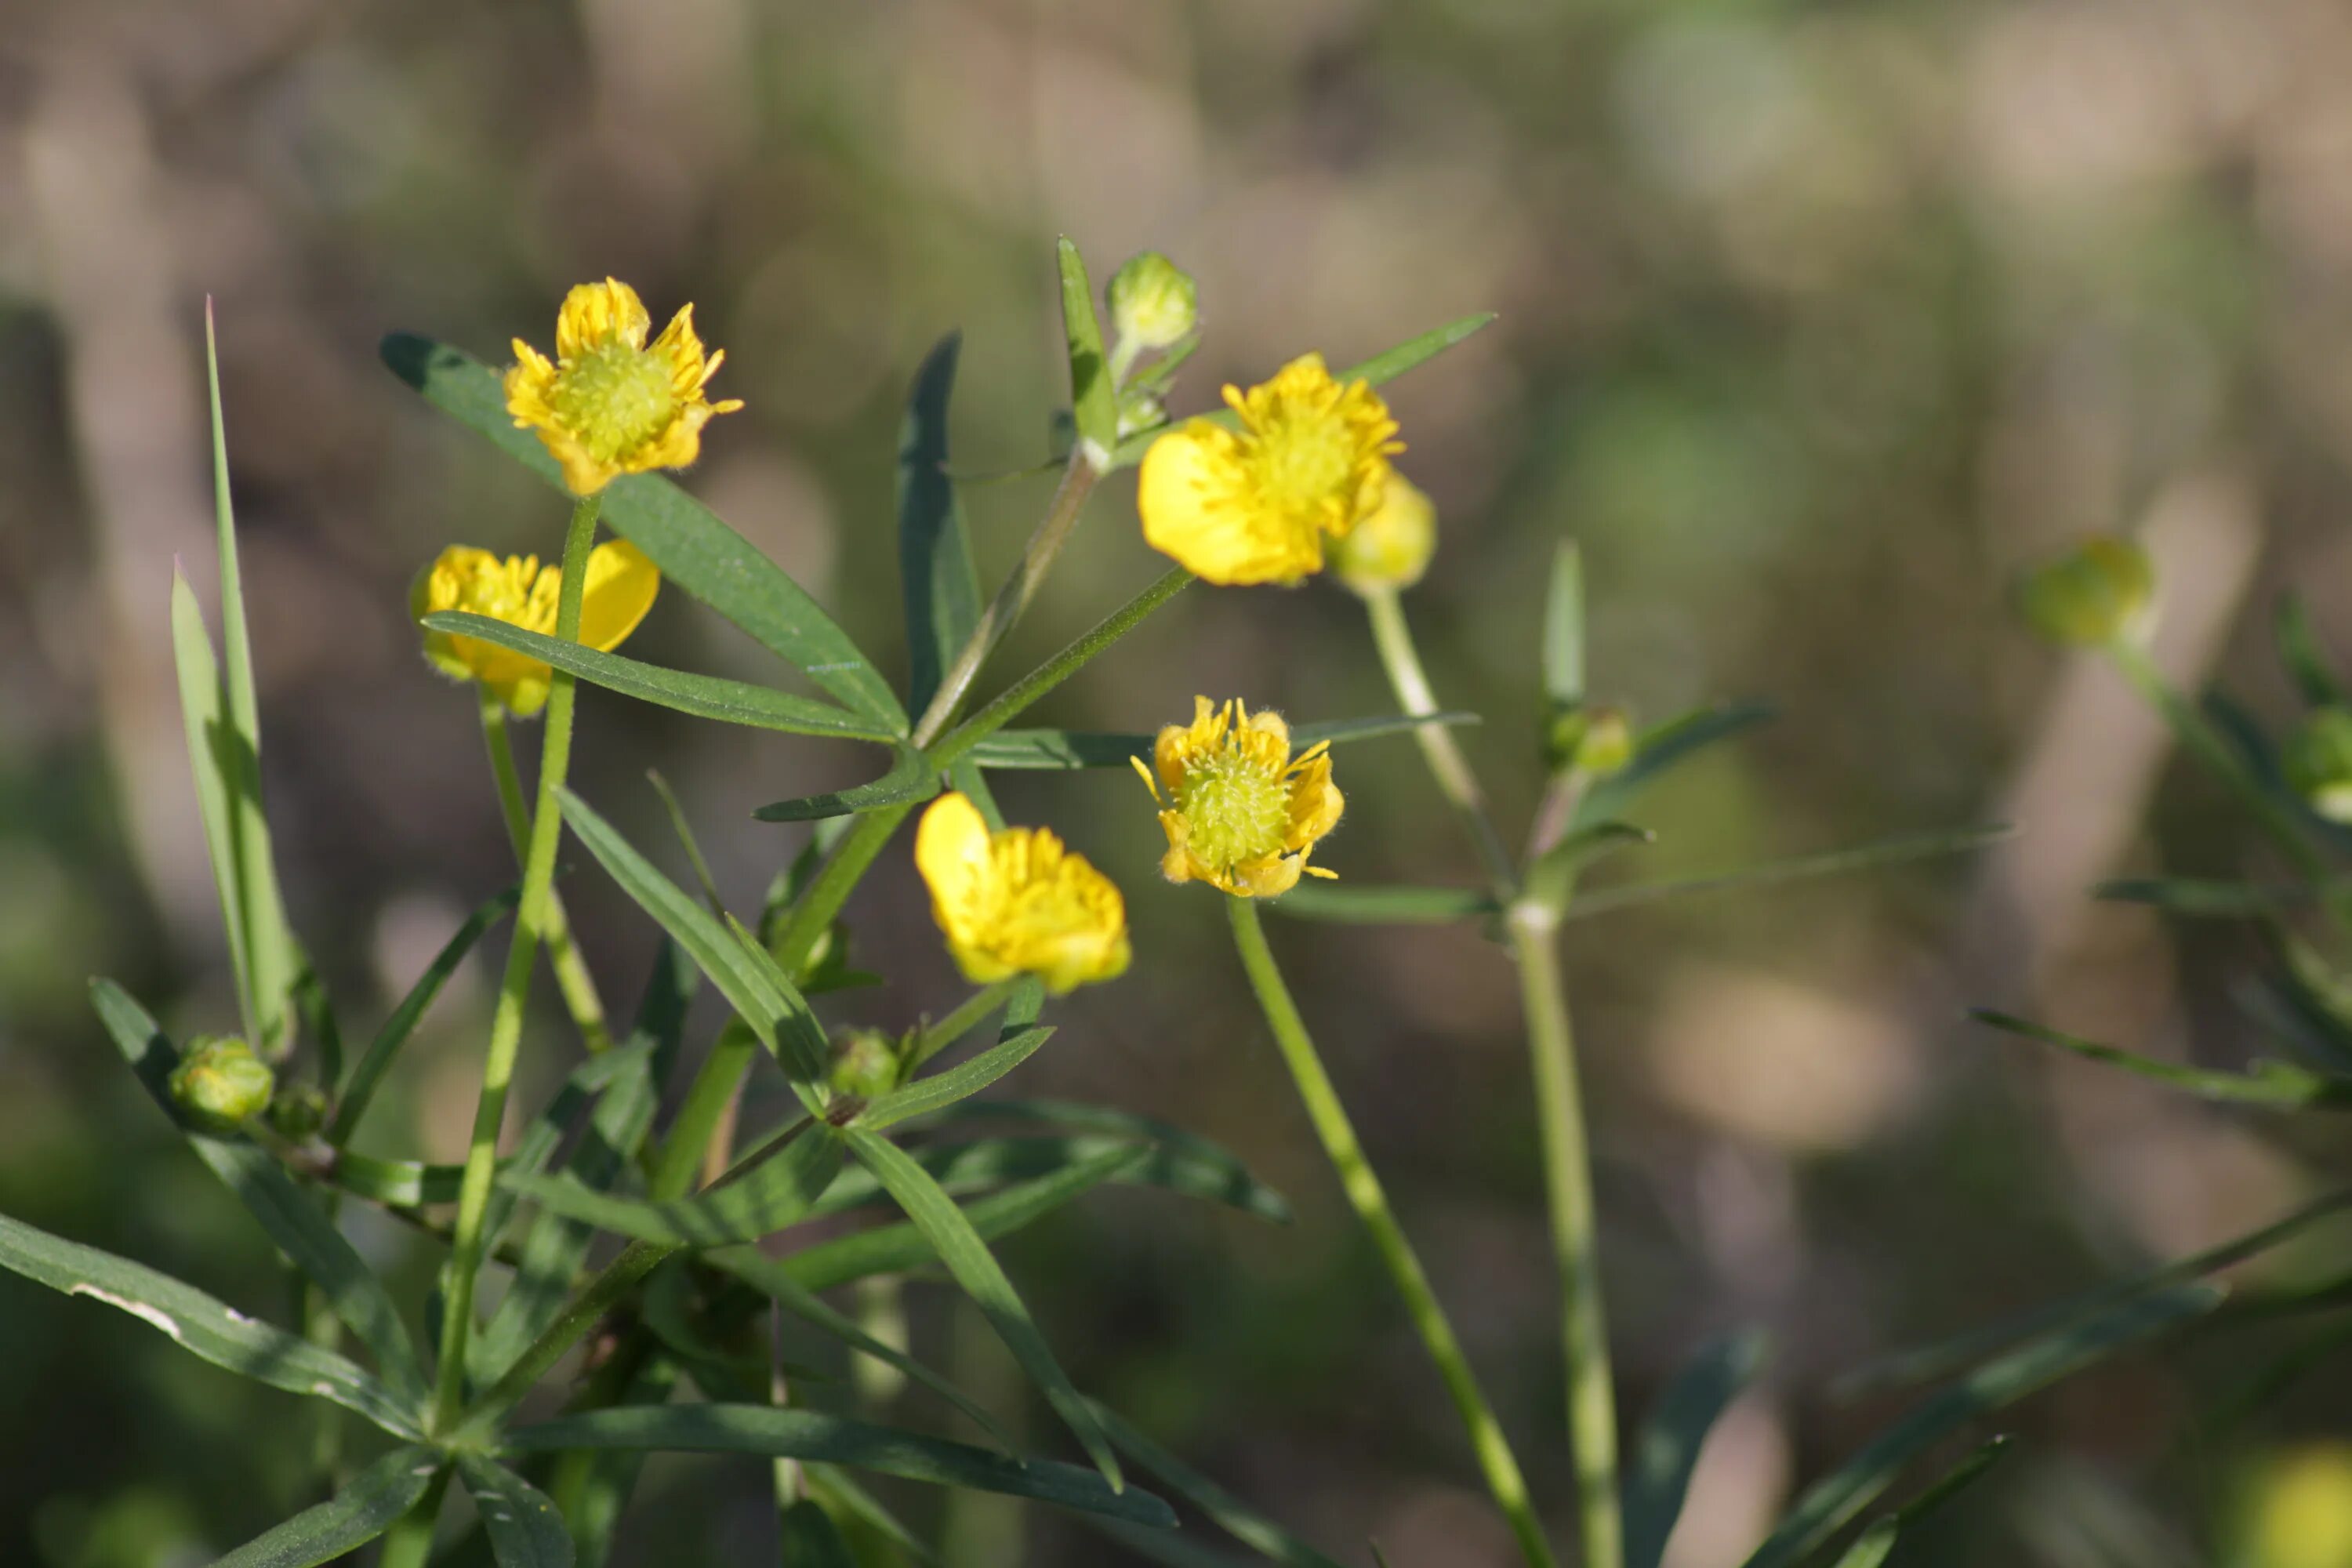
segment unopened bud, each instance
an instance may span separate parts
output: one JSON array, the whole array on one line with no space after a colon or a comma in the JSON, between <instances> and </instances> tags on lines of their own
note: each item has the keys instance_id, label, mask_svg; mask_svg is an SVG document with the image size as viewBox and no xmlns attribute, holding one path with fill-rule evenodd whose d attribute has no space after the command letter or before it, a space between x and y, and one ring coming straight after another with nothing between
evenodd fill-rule
<instances>
[{"instance_id":1,"label":"unopened bud","mask_svg":"<svg viewBox=\"0 0 2352 1568\"><path fill-rule=\"evenodd\" d=\"M1638 748L1631 720L1622 709L1607 705L1579 705L1556 711L1548 727L1546 751L1548 763L1556 773L1573 769L1591 778L1606 777L1621 772L1633 762Z\"/></svg>"},{"instance_id":2,"label":"unopened bud","mask_svg":"<svg viewBox=\"0 0 2352 1568\"><path fill-rule=\"evenodd\" d=\"M856 1030L842 1037L834 1045L828 1079L834 1089L842 1093L869 1100L897 1088L901 1064L896 1045L888 1036L871 1030Z\"/></svg>"},{"instance_id":3,"label":"unopened bud","mask_svg":"<svg viewBox=\"0 0 2352 1568\"><path fill-rule=\"evenodd\" d=\"M1390 472L1381 505L1346 534L1332 542L1327 552L1329 567L1346 586L1361 595L1409 588L1421 581L1433 555L1438 522L1431 499L1400 473Z\"/></svg>"},{"instance_id":4,"label":"unopened bud","mask_svg":"<svg viewBox=\"0 0 2352 1568\"><path fill-rule=\"evenodd\" d=\"M269 1104L275 1086L275 1075L242 1038L203 1037L194 1040L169 1081L173 1100L196 1121L219 1128L232 1128L245 1122Z\"/></svg>"},{"instance_id":5,"label":"unopened bud","mask_svg":"<svg viewBox=\"0 0 2352 1568\"><path fill-rule=\"evenodd\" d=\"M2020 599L2024 615L2042 636L2064 646L2101 646L2139 634L2153 605L2156 584L2153 564L2145 551L2132 542L2108 536L2091 539L2066 555L2034 571L2023 583Z\"/></svg>"},{"instance_id":6,"label":"unopened bud","mask_svg":"<svg viewBox=\"0 0 2352 1568\"><path fill-rule=\"evenodd\" d=\"M2288 780L2315 815L2330 822L2352 826L2352 710L2329 706L2314 711L2289 742L2284 760Z\"/></svg>"},{"instance_id":7,"label":"unopened bud","mask_svg":"<svg viewBox=\"0 0 2352 1568\"><path fill-rule=\"evenodd\" d=\"M1128 260L1112 278L1106 291L1116 333L1135 350L1159 350L1171 347L1193 329L1198 320L1196 282L1160 253L1146 251Z\"/></svg>"},{"instance_id":8,"label":"unopened bud","mask_svg":"<svg viewBox=\"0 0 2352 1568\"><path fill-rule=\"evenodd\" d=\"M1118 398L1118 434L1123 439L1158 427L1168 423L1168 416L1163 403L1154 392L1139 386L1130 386L1120 390Z\"/></svg>"},{"instance_id":9,"label":"unopened bud","mask_svg":"<svg viewBox=\"0 0 2352 1568\"><path fill-rule=\"evenodd\" d=\"M297 1083L282 1086L269 1103L267 1114L271 1128L291 1142L302 1142L316 1135L326 1123L328 1108L325 1094L314 1085Z\"/></svg>"}]
</instances>

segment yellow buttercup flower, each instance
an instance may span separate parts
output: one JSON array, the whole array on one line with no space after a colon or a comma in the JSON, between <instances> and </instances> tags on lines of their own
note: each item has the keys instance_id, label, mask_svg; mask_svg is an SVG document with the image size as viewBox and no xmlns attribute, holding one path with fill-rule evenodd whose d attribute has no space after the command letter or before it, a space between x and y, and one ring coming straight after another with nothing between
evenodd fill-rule
<instances>
[{"instance_id":1,"label":"yellow buttercup flower","mask_svg":"<svg viewBox=\"0 0 2352 1568\"><path fill-rule=\"evenodd\" d=\"M419 618L436 611L462 611L488 616L549 637L555 634L562 569L530 556L499 557L481 549L452 545L418 577L411 592L412 615ZM659 585L659 572L634 543L613 540L590 552L583 594L580 644L608 652L628 637L652 606ZM427 630L423 651L435 668L458 680L478 680L518 717L536 714L545 703L552 671L546 663L478 638Z\"/></svg>"},{"instance_id":2,"label":"yellow buttercup flower","mask_svg":"<svg viewBox=\"0 0 2352 1568\"><path fill-rule=\"evenodd\" d=\"M1273 897L1294 887L1302 873L1328 878L1335 873L1307 864L1314 845L1339 823L1344 798L1333 784L1327 742L1318 742L1293 759L1287 725L1278 714L1262 710L1253 715L1237 699L1218 709L1204 696L1196 698L1196 716L1190 726L1167 725L1158 733L1151 769L1137 758L1134 764L1156 799L1165 801L1159 818L1170 844L1161 867L1170 881L1203 880L1236 897Z\"/></svg>"},{"instance_id":3,"label":"yellow buttercup flower","mask_svg":"<svg viewBox=\"0 0 2352 1568\"><path fill-rule=\"evenodd\" d=\"M723 350L707 354L692 326L692 305L684 307L648 348L650 317L632 288L611 279L572 288L560 310L553 363L520 338L512 342L517 360L504 378L508 407L520 428L532 428L562 467L566 485L578 496L593 495L624 474L688 466L698 457L700 429L710 417L741 408L740 399L709 403L704 390L725 359Z\"/></svg>"},{"instance_id":4,"label":"yellow buttercup flower","mask_svg":"<svg viewBox=\"0 0 2352 1568\"><path fill-rule=\"evenodd\" d=\"M1294 584L1323 568L1325 539L1345 536L1381 505L1390 477L1389 455L1403 449L1385 402L1362 380L1341 384L1329 374L1319 354L1309 353L1285 366L1273 379L1244 393L1229 384L1223 396L1240 419L1237 432L1196 418L1160 437L1150 447L1140 468L1138 502L1147 542L1205 580L1220 584Z\"/></svg>"},{"instance_id":5,"label":"yellow buttercup flower","mask_svg":"<svg viewBox=\"0 0 2352 1568\"><path fill-rule=\"evenodd\" d=\"M1057 995L1084 984L1112 979L1126 970L1131 955L1122 898L1116 885L1045 829L1011 828L992 833L976 805L961 793L948 793L927 809L917 834L915 861L932 896L934 914L962 972L976 984L987 984L1024 973L1036 974Z\"/></svg>"}]
</instances>

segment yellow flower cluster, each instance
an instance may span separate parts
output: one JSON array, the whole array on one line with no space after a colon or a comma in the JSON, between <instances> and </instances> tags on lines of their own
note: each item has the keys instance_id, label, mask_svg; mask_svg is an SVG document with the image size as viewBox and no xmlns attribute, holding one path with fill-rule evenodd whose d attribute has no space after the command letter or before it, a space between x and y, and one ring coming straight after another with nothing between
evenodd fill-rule
<instances>
[{"instance_id":1,"label":"yellow flower cluster","mask_svg":"<svg viewBox=\"0 0 2352 1568\"><path fill-rule=\"evenodd\" d=\"M541 564L536 556L499 557L476 547L449 546L416 580L411 594L412 614L418 618L437 611L467 611L550 637L555 633L562 573L558 564ZM583 584L580 643L607 652L627 637L650 609L659 587L659 573L637 547L625 542L607 542L591 551ZM427 630L423 649L432 666L456 679L478 681L519 718L535 714L545 705L552 672L546 663L478 638Z\"/></svg>"}]
</instances>

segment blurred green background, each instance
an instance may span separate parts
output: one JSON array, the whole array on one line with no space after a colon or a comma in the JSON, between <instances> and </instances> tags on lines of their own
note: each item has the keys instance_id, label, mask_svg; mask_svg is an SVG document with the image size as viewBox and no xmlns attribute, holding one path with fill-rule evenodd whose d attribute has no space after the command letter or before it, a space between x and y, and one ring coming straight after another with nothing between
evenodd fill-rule
<instances>
[{"instance_id":1,"label":"blurred green background","mask_svg":"<svg viewBox=\"0 0 2352 1568\"><path fill-rule=\"evenodd\" d=\"M1499 323L1391 388L1410 473L1439 503L1445 540L1411 613L1506 821L1523 825L1537 786L1535 643L1544 564L1563 535L1585 549L1594 691L1655 720L1712 698L1770 698L1780 722L1679 775L1641 815L1662 837L1601 880L1680 874L1975 819L2023 827L1992 853L1854 879L1687 900L1566 930L1596 1137L1611 1304L1628 1419L1709 1335L1763 1323L1778 1357L1709 1446L1673 1563L1734 1563L1791 1489L1897 1407L1829 1397L1840 1369L2258 1224L2347 1163L2320 1132L2178 1102L1961 1023L1964 1005L2003 1005L2121 1045L2230 1065L2259 1044L2228 1000L2248 942L2084 900L2105 875L2249 865L2239 823L2106 672L2041 651L2006 613L2015 569L2095 530L2139 534L2166 577L2159 661L2282 716L2266 606L2291 582L2351 639L2352 16L2319 0L1663 4L1446 0L1089 5L1065 0L331 5L328 0L7 0L0 26L0 1211L180 1273L257 1312L284 1308L266 1247L123 1075L85 1006L85 976L116 975L186 1033L235 1013L172 691L164 601L175 555L211 602L199 309L213 295L264 711L266 786L294 919L360 1030L510 867L467 695L425 668L404 609L408 579L446 542L551 553L562 505L382 372L376 339L408 328L499 358L514 334L545 343L565 288L612 273L663 317L688 300L747 411L714 425L688 485L814 590L887 669L902 670L889 476L898 399L929 344L963 329L955 462L976 474L1038 464L1062 385L1050 241L1071 234L1101 277L1147 246L1196 272L1209 335L1173 400L1182 413L1312 347L1343 363L1482 308ZM1078 996L1019 1087L1163 1115L1235 1147L1297 1204L1286 1232L1148 1191L1108 1191L1007 1245L1008 1263L1076 1376L1210 1471L1352 1561L1375 1536L1399 1568L1509 1562L1451 1415L1314 1149L1203 892L1156 881L1157 827L1129 776L1008 777L1008 814L1054 825L1128 888L1139 961L1121 984ZM1509 964L1478 932L1279 924L1274 936L1364 1131L1557 1520L1569 1509L1548 1255ZM190 1362L133 1321L0 1278L0 1562L89 1568L204 1562L303 1500L298 1404ZM2342 1370L2325 1363L2250 1423L2200 1416L2277 1337L2256 1331L2184 1355L2139 1356L2017 1413L2025 1448L1906 1560L2080 1565L2220 1562L2273 1455L2345 1428ZM1391 709L1357 604L1326 584L1186 595L1037 715L1073 727L1150 729L1207 691L1319 720ZM866 752L698 723L589 692L574 783L648 847L666 842L646 766L676 782L739 910L803 841L749 808L861 777ZM1470 879L1468 853L1406 742L1342 752L1349 818L1318 861L1363 881ZM621 1550L633 1563L773 1560L760 1464L657 1464ZM488 998L477 966L444 999L367 1142L447 1160L462 1149ZM892 978L829 1011L896 1028L961 994L901 847L852 908L862 960ZM1058 646L1156 573L1123 476L1108 485L999 676ZM1128 1562L1063 1520L971 1508L950 1521L954 1568ZM761 679L779 672L716 618L669 595L631 647L645 658ZM649 928L589 868L567 894L612 1002L630 1005ZM918 1345L1017 1406L1021 1384L936 1289L914 1295ZM1039 479L966 487L986 576L1008 563L1045 498ZM430 1260L394 1227L353 1218L361 1240L421 1289ZM547 991L529 1044L541 1083L573 1049Z\"/></svg>"}]
</instances>

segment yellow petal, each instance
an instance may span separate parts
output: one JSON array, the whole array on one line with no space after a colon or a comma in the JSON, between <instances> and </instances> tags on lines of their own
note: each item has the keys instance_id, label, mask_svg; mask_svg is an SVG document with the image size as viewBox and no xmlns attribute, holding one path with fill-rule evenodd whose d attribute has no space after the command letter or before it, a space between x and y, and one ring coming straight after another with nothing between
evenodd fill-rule
<instances>
[{"instance_id":1,"label":"yellow petal","mask_svg":"<svg viewBox=\"0 0 2352 1568\"><path fill-rule=\"evenodd\" d=\"M916 865L932 895L935 917L952 944L970 940L971 910L991 870L989 826L973 802L958 791L943 795L926 810L919 828L915 850Z\"/></svg>"},{"instance_id":2,"label":"yellow petal","mask_svg":"<svg viewBox=\"0 0 2352 1568\"><path fill-rule=\"evenodd\" d=\"M612 651L635 629L654 604L661 580L658 571L635 544L625 541L612 541L597 545L590 553L583 593L579 642L600 651Z\"/></svg>"},{"instance_id":3,"label":"yellow petal","mask_svg":"<svg viewBox=\"0 0 2352 1568\"><path fill-rule=\"evenodd\" d=\"M570 289L560 310L556 332L558 358L568 361L615 339L642 349L651 321L637 294L630 286L609 278L600 284L581 284Z\"/></svg>"},{"instance_id":4,"label":"yellow petal","mask_svg":"<svg viewBox=\"0 0 2352 1568\"><path fill-rule=\"evenodd\" d=\"M1159 437L1147 451L1139 477L1138 505L1147 542L1207 581L1223 585L1294 581L1320 568L1322 559L1319 533L1271 523L1236 494L1243 484L1233 434L1202 421L1193 421Z\"/></svg>"}]
</instances>

